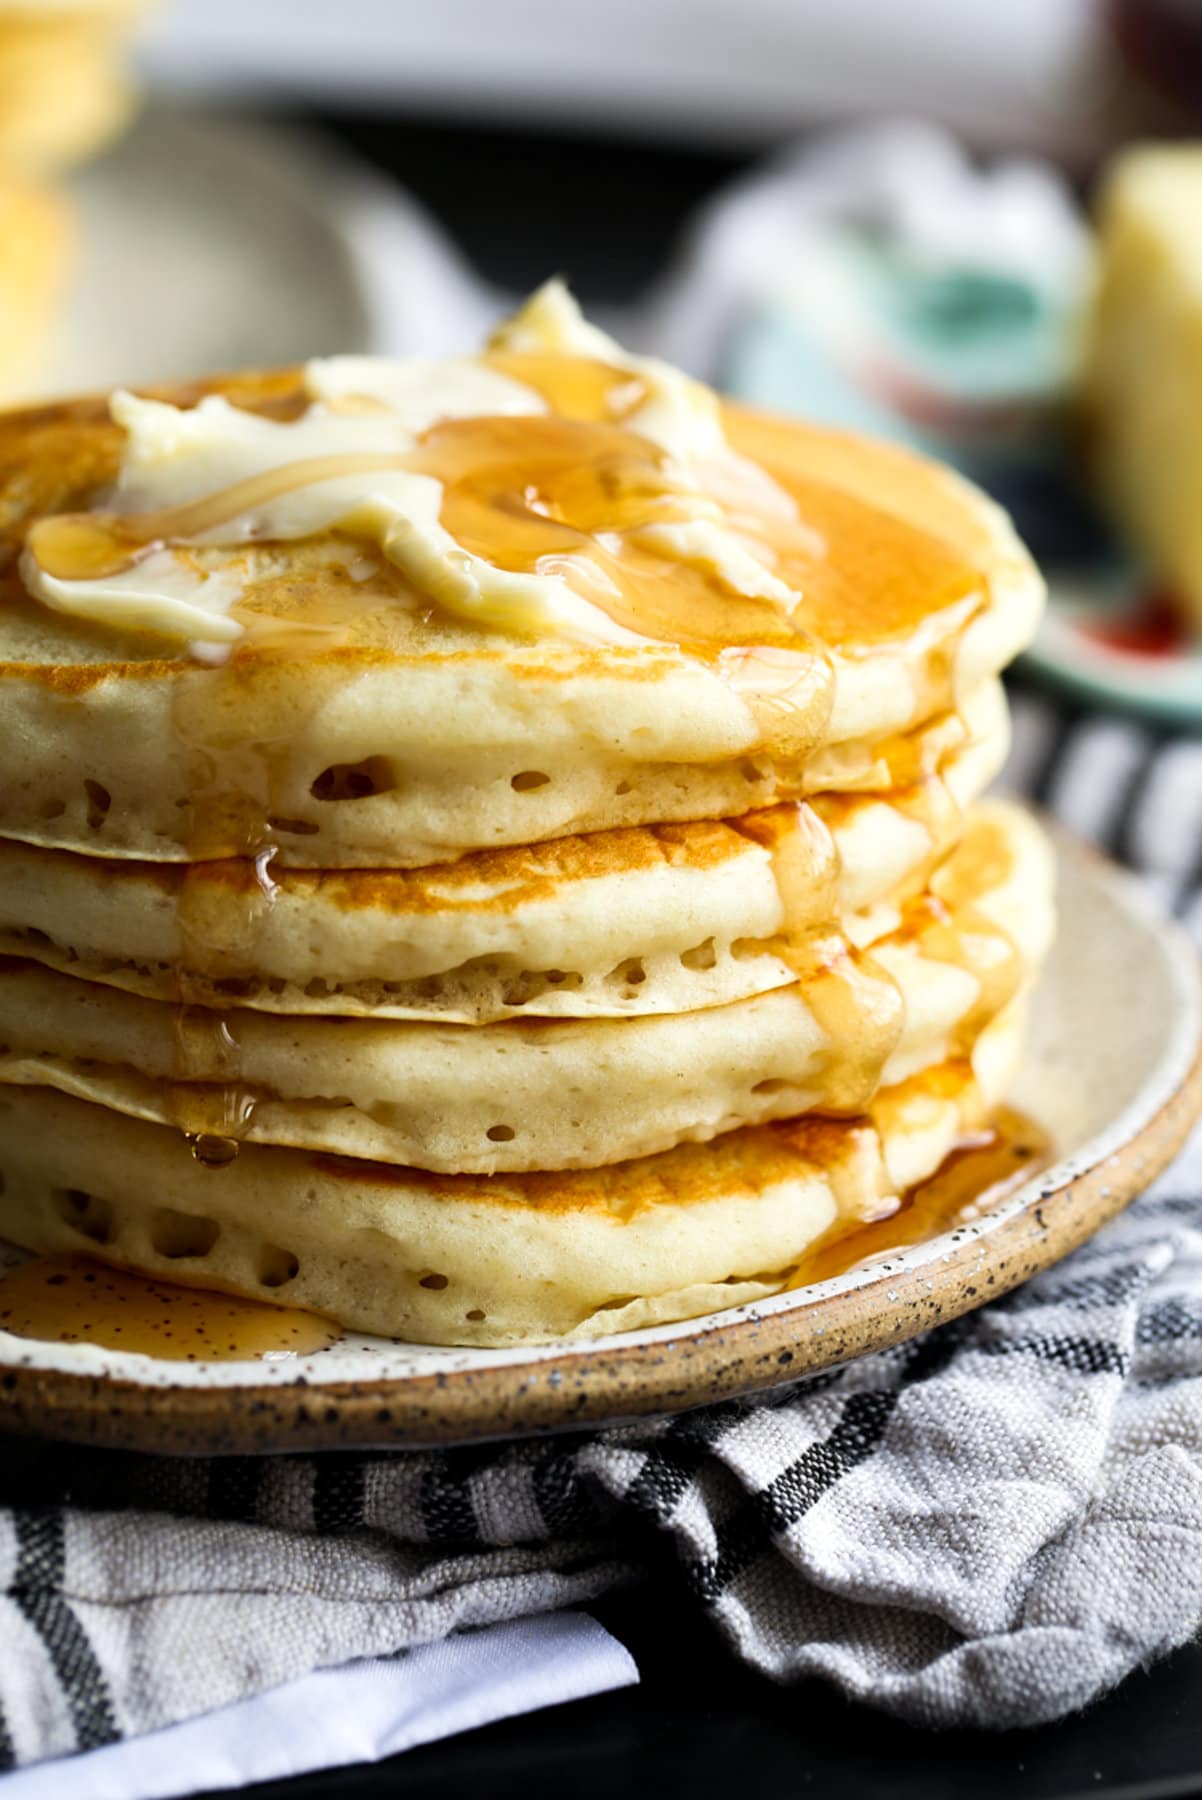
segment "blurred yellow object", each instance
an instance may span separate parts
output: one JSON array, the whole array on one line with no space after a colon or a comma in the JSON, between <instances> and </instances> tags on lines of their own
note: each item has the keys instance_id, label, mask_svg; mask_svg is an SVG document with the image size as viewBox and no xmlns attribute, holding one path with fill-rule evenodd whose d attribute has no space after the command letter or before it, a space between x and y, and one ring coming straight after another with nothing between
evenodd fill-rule
<instances>
[{"instance_id":1,"label":"blurred yellow object","mask_svg":"<svg viewBox=\"0 0 1202 1800\"><path fill-rule=\"evenodd\" d=\"M57 315L68 273L74 231L70 203L51 183L63 170L96 153L123 129L132 111L136 89L126 70L125 53L130 33L149 0L0 0L0 401L28 393L37 376L39 351Z\"/></svg>"},{"instance_id":2,"label":"blurred yellow object","mask_svg":"<svg viewBox=\"0 0 1202 1800\"><path fill-rule=\"evenodd\" d=\"M74 226L68 201L53 189L0 181L0 398L26 391L47 331L55 319L69 269Z\"/></svg>"},{"instance_id":3,"label":"blurred yellow object","mask_svg":"<svg viewBox=\"0 0 1202 1800\"><path fill-rule=\"evenodd\" d=\"M1158 579L1165 582L1196 624L1202 625L1202 144L1137 146L1118 157L1104 183L1098 211L1099 255L1098 287L1086 346L1084 384L1089 460L1102 497Z\"/></svg>"},{"instance_id":4,"label":"blurred yellow object","mask_svg":"<svg viewBox=\"0 0 1202 1800\"><path fill-rule=\"evenodd\" d=\"M91 156L123 128L132 110L134 90L124 65L124 46L139 8L129 4L76 6L44 5L36 8L0 2L0 169L39 176Z\"/></svg>"}]
</instances>

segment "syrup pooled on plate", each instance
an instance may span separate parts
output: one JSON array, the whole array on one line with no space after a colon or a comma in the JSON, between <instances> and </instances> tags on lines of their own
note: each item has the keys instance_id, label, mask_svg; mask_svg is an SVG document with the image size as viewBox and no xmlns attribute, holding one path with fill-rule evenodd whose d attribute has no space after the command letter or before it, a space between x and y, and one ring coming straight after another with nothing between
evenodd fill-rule
<instances>
[{"instance_id":1,"label":"syrup pooled on plate","mask_svg":"<svg viewBox=\"0 0 1202 1800\"><path fill-rule=\"evenodd\" d=\"M326 1349L342 1336L340 1328L324 1316L296 1309L273 1306L206 1289L177 1286L70 1255L52 1255L22 1263L0 1277L0 1330L21 1337L61 1343L84 1343L176 1361L200 1362L290 1358Z\"/></svg>"},{"instance_id":2,"label":"syrup pooled on plate","mask_svg":"<svg viewBox=\"0 0 1202 1800\"><path fill-rule=\"evenodd\" d=\"M988 1125L966 1138L928 1179L907 1192L891 1215L848 1229L846 1222L839 1222L811 1248L788 1283L789 1289L813 1285L916 1244L921 1244L986 1214L1051 1160L1052 1146L1048 1135L1037 1122L1014 1107L1003 1106Z\"/></svg>"}]
</instances>

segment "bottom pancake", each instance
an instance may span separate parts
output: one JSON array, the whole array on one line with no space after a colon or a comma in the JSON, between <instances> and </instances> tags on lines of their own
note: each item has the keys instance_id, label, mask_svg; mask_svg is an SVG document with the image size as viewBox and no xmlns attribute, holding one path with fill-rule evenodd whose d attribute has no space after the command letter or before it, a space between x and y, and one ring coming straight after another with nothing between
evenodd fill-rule
<instances>
[{"instance_id":1,"label":"bottom pancake","mask_svg":"<svg viewBox=\"0 0 1202 1800\"><path fill-rule=\"evenodd\" d=\"M213 1169L197 1162L179 1133L41 1088L6 1088L0 1095L0 1235L34 1252L74 1250L144 1273L325 1313L349 1328L423 1343L500 1346L606 1334L680 1320L763 1297L783 1288L804 1251L833 1227L882 1217L905 1189L924 1179L999 1103L1018 1064L1023 1006L1016 1002L984 1028L969 1058L939 1065L879 1093L868 1117L848 1121L812 1117L733 1131L713 1141L593 1170L505 1176L444 1176L276 1147L246 1145L232 1162Z\"/></svg>"}]
</instances>

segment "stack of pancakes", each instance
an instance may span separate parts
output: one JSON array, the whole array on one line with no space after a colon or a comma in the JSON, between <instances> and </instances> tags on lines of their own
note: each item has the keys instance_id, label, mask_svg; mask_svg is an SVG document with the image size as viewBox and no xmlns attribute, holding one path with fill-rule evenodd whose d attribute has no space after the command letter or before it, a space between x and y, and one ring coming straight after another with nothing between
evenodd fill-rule
<instances>
[{"instance_id":1,"label":"stack of pancakes","mask_svg":"<svg viewBox=\"0 0 1202 1800\"><path fill-rule=\"evenodd\" d=\"M9 391L29 388L32 358L57 307L67 270L71 235L70 208L54 181L64 170L98 152L126 123L132 108L133 88L126 66L126 40L146 0L0 0L0 383Z\"/></svg>"},{"instance_id":2,"label":"stack of pancakes","mask_svg":"<svg viewBox=\"0 0 1202 1800\"><path fill-rule=\"evenodd\" d=\"M176 390L152 404L85 402L0 419L0 702L6 773L0 803L0 1233L31 1250L77 1249L136 1270L326 1312L349 1327L427 1342L495 1344L606 1332L691 1316L779 1291L817 1242L887 1214L997 1107L1020 1055L1023 1006L1052 931L1050 855L1029 817L977 798L1005 756L1008 721L996 673L1033 632L1041 584L1002 513L952 474L898 451L725 407L663 366L624 357L553 294L540 296L476 363L422 373L359 358ZM400 466L439 481L437 524L422 536L381 472ZM400 420L415 446L397 457L345 447ZM323 525L286 508L325 487Z\"/></svg>"}]
</instances>

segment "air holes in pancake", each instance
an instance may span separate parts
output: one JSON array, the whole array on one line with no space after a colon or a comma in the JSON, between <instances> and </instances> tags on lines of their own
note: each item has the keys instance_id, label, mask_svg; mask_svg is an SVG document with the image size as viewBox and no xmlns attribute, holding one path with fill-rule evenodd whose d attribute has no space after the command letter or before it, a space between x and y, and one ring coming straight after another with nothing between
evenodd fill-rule
<instances>
[{"instance_id":1,"label":"air holes in pancake","mask_svg":"<svg viewBox=\"0 0 1202 1800\"><path fill-rule=\"evenodd\" d=\"M745 758L738 763L738 772L746 782L754 784L758 783L765 779L766 771L761 765L749 758Z\"/></svg>"},{"instance_id":2,"label":"air holes in pancake","mask_svg":"<svg viewBox=\"0 0 1202 1800\"><path fill-rule=\"evenodd\" d=\"M514 775L510 781L511 788L517 792L531 791L540 788L549 784L551 780L550 776L543 772L537 771L524 771Z\"/></svg>"},{"instance_id":3,"label":"air holes in pancake","mask_svg":"<svg viewBox=\"0 0 1202 1800\"><path fill-rule=\"evenodd\" d=\"M223 996L238 998L250 996L255 990L255 984L251 979L243 978L227 977L214 981L212 985L215 992Z\"/></svg>"},{"instance_id":4,"label":"air holes in pancake","mask_svg":"<svg viewBox=\"0 0 1202 1800\"><path fill-rule=\"evenodd\" d=\"M211 1251L220 1234L220 1226L212 1219L162 1207L152 1215L150 1231L151 1245L155 1252L167 1259L203 1257Z\"/></svg>"},{"instance_id":5,"label":"air holes in pancake","mask_svg":"<svg viewBox=\"0 0 1202 1800\"><path fill-rule=\"evenodd\" d=\"M731 955L737 961L744 961L751 960L765 953L765 946L761 940L741 938L733 941L731 945Z\"/></svg>"},{"instance_id":6,"label":"air holes in pancake","mask_svg":"<svg viewBox=\"0 0 1202 1800\"><path fill-rule=\"evenodd\" d=\"M267 823L274 831L287 835L310 836L317 834L320 828L316 823L300 820L274 817L268 819Z\"/></svg>"},{"instance_id":7,"label":"air holes in pancake","mask_svg":"<svg viewBox=\"0 0 1202 1800\"><path fill-rule=\"evenodd\" d=\"M642 960L638 958L628 959L611 970L606 979L611 983L634 987L641 985L646 979L646 971Z\"/></svg>"},{"instance_id":8,"label":"air holes in pancake","mask_svg":"<svg viewBox=\"0 0 1202 1800\"><path fill-rule=\"evenodd\" d=\"M470 1322L483 1322L487 1316L483 1310L479 1309L473 1309L468 1311L465 1315L466 1320Z\"/></svg>"},{"instance_id":9,"label":"air holes in pancake","mask_svg":"<svg viewBox=\"0 0 1202 1800\"><path fill-rule=\"evenodd\" d=\"M383 756L373 756L356 763L332 765L323 771L312 784L310 791L313 798L322 802L331 802L360 799L394 790L397 785L396 771L390 760Z\"/></svg>"},{"instance_id":10,"label":"air holes in pancake","mask_svg":"<svg viewBox=\"0 0 1202 1800\"><path fill-rule=\"evenodd\" d=\"M630 794L632 787L629 781L623 780L618 783L614 790L615 797L624 797Z\"/></svg>"},{"instance_id":11,"label":"air holes in pancake","mask_svg":"<svg viewBox=\"0 0 1202 1800\"><path fill-rule=\"evenodd\" d=\"M54 1206L61 1220L75 1232L97 1244L110 1244L115 1236L113 1206L109 1201L79 1189L69 1188L57 1192L54 1196Z\"/></svg>"},{"instance_id":12,"label":"air holes in pancake","mask_svg":"<svg viewBox=\"0 0 1202 1800\"><path fill-rule=\"evenodd\" d=\"M489 1128L485 1134L491 1142L506 1143L513 1141L516 1135L514 1128L504 1124L498 1124Z\"/></svg>"},{"instance_id":13,"label":"air holes in pancake","mask_svg":"<svg viewBox=\"0 0 1202 1800\"><path fill-rule=\"evenodd\" d=\"M293 1280L299 1271L299 1259L292 1253L276 1245L262 1244L258 1252L256 1274L259 1285L271 1289L279 1288Z\"/></svg>"},{"instance_id":14,"label":"air holes in pancake","mask_svg":"<svg viewBox=\"0 0 1202 1800\"><path fill-rule=\"evenodd\" d=\"M108 790L94 780L85 779L84 786L87 803L87 824L92 830L100 829L106 821L111 805L111 796Z\"/></svg>"},{"instance_id":15,"label":"air holes in pancake","mask_svg":"<svg viewBox=\"0 0 1202 1800\"><path fill-rule=\"evenodd\" d=\"M52 820L62 817L66 810L66 803L60 799L54 799L43 802L38 810L38 816L43 820Z\"/></svg>"},{"instance_id":16,"label":"air holes in pancake","mask_svg":"<svg viewBox=\"0 0 1202 1800\"><path fill-rule=\"evenodd\" d=\"M314 998L327 998L330 994L329 984L322 978L315 977L307 983L304 991L307 997Z\"/></svg>"},{"instance_id":17,"label":"air holes in pancake","mask_svg":"<svg viewBox=\"0 0 1202 1800\"><path fill-rule=\"evenodd\" d=\"M445 1289L449 1284L448 1277L444 1274L433 1272L420 1278L419 1285L425 1289L439 1291Z\"/></svg>"},{"instance_id":18,"label":"air holes in pancake","mask_svg":"<svg viewBox=\"0 0 1202 1800\"><path fill-rule=\"evenodd\" d=\"M700 944L682 953L679 958L681 965L687 969L697 971L707 971L714 968L717 958L714 939L710 937Z\"/></svg>"},{"instance_id":19,"label":"air holes in pancake","mask_svg":"<svg viewBox=\"0 0 1202 1800\"><path fill-rule=\"evenodd\" d=\"M770 1095L789 1090L796 1085L787 1080L780 1078L768 1078L755 1083L750 1091L754 1094L761 1095Z\"/></svg>"}]
</instances>

